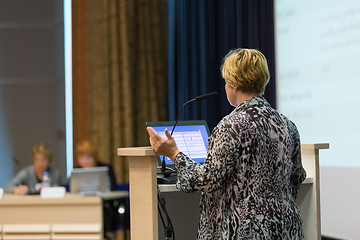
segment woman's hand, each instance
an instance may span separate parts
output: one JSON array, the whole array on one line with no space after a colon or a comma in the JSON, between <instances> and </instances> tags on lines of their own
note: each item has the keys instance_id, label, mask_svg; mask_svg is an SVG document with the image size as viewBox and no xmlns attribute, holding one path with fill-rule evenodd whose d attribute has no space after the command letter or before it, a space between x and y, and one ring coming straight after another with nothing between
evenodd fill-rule
<instances>
[{"instance_id":1,"label":"woman's hand","mask_svg":"<svg viewBox=\"0 0 360 240\"><path fill-rule=\"evenodd\" d=\"M25 194L28 192L28 187L25 185L20 185L16 187L15 186L13 193L18 195Z\"/></svg>"},{"instance_id":2,"label":"woman's hand","mask_svg":"<svg viewBox=\"0 0 360 240\"><path fill-rule=\"evenodd\" d=\"M147 130L149 135L150 144L155 152L159 155L164 155L168 157L174 162L175 158L180 151L178 149L174 139L171 135L169 131L165 128L165 134L167 138L168 139L164 139L152 128L147 126Z\"/></svg>"}]
</instances>

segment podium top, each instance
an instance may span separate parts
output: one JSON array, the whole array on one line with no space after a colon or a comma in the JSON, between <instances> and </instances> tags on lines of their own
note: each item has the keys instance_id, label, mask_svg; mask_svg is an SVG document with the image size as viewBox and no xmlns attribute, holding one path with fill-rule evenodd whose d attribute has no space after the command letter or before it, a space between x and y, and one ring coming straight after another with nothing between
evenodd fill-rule
<instances>
[{"instance_id":1,"label":"podium top","mask_svg":"<svg viewBox=\"0 0 360 240\"><path fill-rule=\"evenodd\" d=\"M117 151L117 155L120 156L156 156L156 154L150 146L148 147L138 147L122 148L118 148Z\"/></svg>"},{"instance_id":2,"label":"podium top","mask_svg":"<svg viewBox=\"0 0 360 240\"><path fill-rule=\"evenodd\" d=\"M329 149L329 143L317 143L313 144L301 144L301 149L304 150L310 150L325 149Z\"/></svg>"},{"instance_id":3,"label":"podium top","mask_svg":"<svg viewBox=\"0 0 360 240\"><path fill-rule=\"evenodd\" d=\"M117 155L120 156L156 156L156 154L149 145L148 147L138 147L122 148L118 148L117 151ZM329 149L329 143L317 143L313 144L301 144L301 149L304 150L310 150L325 149Z\"/></svg>"}]
</instances>

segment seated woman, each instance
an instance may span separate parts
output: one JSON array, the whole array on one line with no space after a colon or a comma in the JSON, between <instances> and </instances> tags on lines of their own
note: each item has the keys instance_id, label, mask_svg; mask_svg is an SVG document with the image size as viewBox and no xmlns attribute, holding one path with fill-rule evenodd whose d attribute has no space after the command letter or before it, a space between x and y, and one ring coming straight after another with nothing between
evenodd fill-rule
<instances>
[{"instance_id":1,"label":"seated woman","mask_svg":"<svg viewBox=\"0 0 360 240\"><path fill-rule=\"evenodd\" d=\"M97 151L94 145L90 141L86 140L85 140L78 143L76 151L77 155L77 163L76 167L79 168L103 167L105 166L108 167L108 174L110 182L110 184L109 188L112 192L117 190L117 185L115 175L112 166L104 163L100 162L97 157Z\"/></svg>"},{"instance_id":2,"label":"seated woman","mask_svg":"<svg viewBox=\"0 0 360 240\"><path fill-rule=\"evenodd\" d=\"M108 173L110 186L108 187L112 191L117 191L117 184L115 176L113 169L110 165L103 163L99 161L97 155L97 151L94 145L88 140L84 140L77 145L76 153L77 155L77 161L78 165L75 167L80 168L102 167L104 166L108 167ZM104 232L106 239L116 239L115 235L116 225L118 221L118 210L116 206L117 205L116 201L104 201L103 212L104 210Z\"/></svg>"},{"instance_id":3,"label":"seated woman","mask_svg":"<svg viewBox=\"0 0 360 240\"><path fill-rule=\"evenodd\" d=\"M50 179L50 186L59 186L61 183L61 175L59 171L49 166L52 159L52 154L50 149L45 143L41 143L37 144L33 147L33 164L21 170L12 180L5 188L5 192L9 193L20 194L35 194L40 192L44 175L46 171Z\"/></svg>"}]
</instances>

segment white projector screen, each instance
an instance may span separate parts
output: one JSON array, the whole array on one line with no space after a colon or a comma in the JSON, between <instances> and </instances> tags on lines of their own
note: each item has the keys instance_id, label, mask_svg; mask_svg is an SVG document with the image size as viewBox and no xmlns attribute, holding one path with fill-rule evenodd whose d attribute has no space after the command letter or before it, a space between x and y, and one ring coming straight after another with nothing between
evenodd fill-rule
<instances>
[{"instance_id":1,"label":"white projector screen","mask_svg":"<svg viewBox=\"0 0 360 240\"><path fill-rule=\"evenodd\" d=\"M360 88L360 0L275 0L275 11L276 63L277 106L280 111L294 121L298 127L303 143L309 143L330 142L330 150L320 151L321 181L322 233L327 236L343 239L360 239L358 216L360 215L360 195L358 191L360 182L360 99L358 95Z\"/></svg>"}]
</instances>

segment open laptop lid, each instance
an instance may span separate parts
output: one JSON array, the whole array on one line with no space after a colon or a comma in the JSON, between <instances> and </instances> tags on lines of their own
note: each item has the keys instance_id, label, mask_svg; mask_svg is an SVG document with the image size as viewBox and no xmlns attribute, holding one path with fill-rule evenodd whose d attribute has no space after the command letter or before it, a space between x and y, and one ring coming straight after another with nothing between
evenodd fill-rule
<instances>
[{"instance_id":1,"label":"open laptop lid","mask_svg":"<svg viewBox=\"0 0 360 240\"><path fill-rule=\"evenodd\" d=\"M195 120L193 121L178 121L177 125L173 134L174 138L179 150L188 156L193 160L202 164L205 160L207 155L209 134L210 134L206 121L202 120ZM146 126L154 128L154 129L162 138L166 138L166 137L164 132L167 128L170 133L176 121L167 121L163 122L147 122ZM169 158L165 157L166 165L175 165ZM159 163L162 160L163 156L158 156Z\"/></svg>"},{"instance_id":2,"label":"open laptop lid","mask_svg":"<svg viewBox=\"0 0 360 240\"><path fill-rule=\"evenodd\" d=\"M85 194L90 193L101 192L105 192L109 191L108 180L108 166L103 167L83 168L74 168L72 171L70 181L70 193L83 193Z\"/></svg>"}]
</instances>

